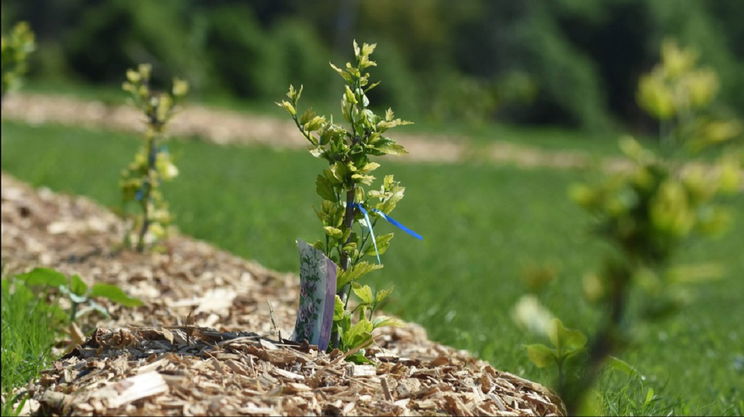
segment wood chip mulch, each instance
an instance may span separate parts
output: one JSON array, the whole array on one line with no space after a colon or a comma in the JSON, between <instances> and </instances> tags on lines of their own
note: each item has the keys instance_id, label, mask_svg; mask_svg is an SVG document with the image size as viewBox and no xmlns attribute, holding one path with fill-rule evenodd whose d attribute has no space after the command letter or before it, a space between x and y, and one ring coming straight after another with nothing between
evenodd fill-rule
<instances>
[{"instance_id":1,"label":"wood chip mulch","mask_svg":"<svg viewBox=\"0 0 744 417\"><path fill-rule=\"evenodd\" d=\"M430 341L421 326L407 322L404 327L381 329L365 355L378 365L357 365L347 362L342 352L319 352L315 346L287 342L281 337L291 335L298 298L298 277L277 273L191 238L176 234L167 241L165 253L143 254L120 248L125 225L117 216L85 198L60 195L45 189L36 190L4 173L2 177L2 260L4 276L26 271L38 266L50 266L69 274L77 273L87 282L112 282L146 303L140 308L122 308L102 301L112 314L109 320L94 314L85 316L79 325L88 336L76 342L75 331L70 331L70 343L60 345L62 356L37 379L18 391L32 394L24 411L44 415L502 415L565 415L561 400L541 385L496 369L464 352Z\"/></svg>"}]
</instances>

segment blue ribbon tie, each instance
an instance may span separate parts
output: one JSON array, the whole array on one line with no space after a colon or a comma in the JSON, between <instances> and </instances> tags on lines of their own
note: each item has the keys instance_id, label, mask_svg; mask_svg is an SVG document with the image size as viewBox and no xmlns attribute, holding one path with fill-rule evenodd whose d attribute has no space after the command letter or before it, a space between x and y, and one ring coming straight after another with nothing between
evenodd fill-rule
<instances>
[{"instance_id":1,"label":"blue ribbon tie","mask_svg":"<svg viewBox=\"0 0 744 417\"><path fill-rule=\"evenodd\" d=\"M371 209L375 212L383 217L387 221L391 224L402 230L411 236L422 241L423 237L414 231L410 229L393 218L392 217L377 209Z\"/></svg>"},{"instance_id":2,"label":"blue ribbon tie","mask_svg":"<svg viewBox=\"0 0 744 417\"><path fill-rule=\"evenodd\" d=\"M361 204L357 203L353 203L352 207L357 207L362 213L364 217L371 236L372 240L374 246L378 264L381 264L380 256L376 242L376 240L373 229L372 224L370 221L368 213Z\"/></svg>"},{"instance_id":3,"label":"blue ribbon tie","mask_svg":"<svg viewBox=\"0 0 744 417\"><path fill-rule=\"evenodd\" d=\"M423 240L423 237L380 210L376 209L372 209L372 211L380 215L388 222L416 239ZM359 203L352 203L352 207L356 207L360 210L364 217L366 224L369 229L372 240L374 246L378 264L381 263L378 249L371 221L370 222L368 211Z\"/></svg>"}]
</instances>

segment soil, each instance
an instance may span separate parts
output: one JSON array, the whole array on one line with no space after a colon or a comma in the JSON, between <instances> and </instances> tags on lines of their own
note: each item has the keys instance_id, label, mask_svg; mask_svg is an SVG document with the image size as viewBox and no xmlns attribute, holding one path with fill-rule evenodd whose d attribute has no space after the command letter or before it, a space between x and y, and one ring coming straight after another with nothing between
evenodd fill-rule
<instances>
[{"instance_id":1,"label":"soil","mask_svg":"<svg viewBox=\"0 0 744 417\"><path fill-rule=\"evenodd\" d=\"M4 173L2 177L2 264L5 277L41 266L52 267L68 274L78 274L89 284L99 282L113 283L145 302L140 308L124 308L102 301L112 314L109 320L95 313L84 316L78 328L70 328L68 340L59 345L61 358L16 393L29 393L32 399L27 402L23 412L50 415L470 415L565 415L561 400L544 387L507 372L500 371L462 351L430 341L421 325L406 322L403 327L379 329L374 343L364 354L377 365L351 365L340 351L320 352L314 346L289 342L281 337L291 335L298 299L298 278L291 274L278 273L176 232L170 236L160 253L138 253L124 248L121 243L127 226L117 216L83 197L60 195L43 188L36 190Z\"/></svg>"}]
</instances>

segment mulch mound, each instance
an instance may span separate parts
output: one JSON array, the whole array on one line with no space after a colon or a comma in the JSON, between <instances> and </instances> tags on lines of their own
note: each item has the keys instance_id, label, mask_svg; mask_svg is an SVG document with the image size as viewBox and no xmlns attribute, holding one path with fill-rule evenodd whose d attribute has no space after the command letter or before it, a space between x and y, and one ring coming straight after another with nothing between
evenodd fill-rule
<instances>
[{"instance_id":1,"label":"mulch mound","mask_svg":"<svg viewBox=\"0 0 744 417\"><path fill-rule=\"evenodd\" d=\"M313 345L290 343L281 337L291 334L298 300L298 277L275 272L178 233L168 239L164 253L140 254L120 247L126 225L112 213L85 198L57 194L45 189L36 190L2 173L2 262L5 276L27 271L38 266L49 266L69 274L79 274L85 281L113 283L146 302L141 308L122 308L102 301L112 314L109 319L87 314L80 325L91 336L77 344L22 390L32 394L26 411L43 414L78 415L564 415L562 401L543 386L497 369L463 351L429 341L422 326L407 322L403 327L381 329L366 354L377 366L350 364L341 351L321 352Z\"/></svg>"}]
</instances>

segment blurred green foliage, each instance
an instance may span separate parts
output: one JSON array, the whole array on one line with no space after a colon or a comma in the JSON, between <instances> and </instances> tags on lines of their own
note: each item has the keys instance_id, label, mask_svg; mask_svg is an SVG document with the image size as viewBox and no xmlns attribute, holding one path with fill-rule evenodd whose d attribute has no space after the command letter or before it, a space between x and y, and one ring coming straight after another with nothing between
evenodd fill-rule
<instances>
[{"instance_id":1,"label":"blurred green foliage","mask_svg":"<svg viewBox=\"0 0 744 417\"><path fill-rule=\"evenodd\" d=\"M1 95L3 96L9 91L15 88L20 84L20 80L27 70L27 57L35 49L34 34L30 29L26 22L21 22L16 25L13 28L7 35L3 34L2 39L2 84Z\"/></svg>"},{"instance_id":2,"label":"blurred green foliage","mask_svg":"<svg viewBox=\"0 0 744 417\"><path fill-rule=\"evenodd\" d=\"M640 78L637 94L639 105L651 115L661 121L659 153L644 147L632 137L621 138L619 144L629 164L629 168L597 183L576 185L571 190L572 198L594 217L594 233L614 249L604 258L600 272L585 276L583 284L584 296L601 310L603 316L586 351L586 358L566 378L565 361L585 350L587 339L580 331L567 330L533 295L524 296L516 306L514 317L522 326L550 340L554 349L540 343L526 346L528 357L539 368L555 365L557 372L556 388L570 415L596 415L602 412L594 387L606 364L633 372L633 367L612 355L622 353L632 342L632 328L644 320L659 320L682 311L694 292L687 288L692 283L708 281L721 275L721 267L714 264L680 264L674 255L687 245L703 237L717 236L727 229L733 216L723 199L741 190L744 153L740 140L743 129L737 120L714 119L710 107L716 95L719 79L714 70L697 65L698 53L693 49L679 47L675 41L667 38L661 46L661 62ZM703 149L722 147L718 161L705 164L698 156ZM546 280L530 280L539 283Z\"/></svg>"},{"instance_id":3,"label":"blurred green foliage","mask_svg":"<svg viewBox=\"0 0 744 417\"><path fill-rule=\"evenodd\" d=\"M151 75L151 64L141 64L135 69L128 69L122 89L130 94L132 102L143 114L146 124L144 142L127 168L122 171L119 185L122 191L122 202L125 207L130 203L136 203L141 214L136 215L132 230L125 236L125 242L130 243L136 240L136 249L142 252L146 246L154 246L158 241L166 236L171 219L167 204L160 188L162 182L171 180L179 174L167 149L162 142L167 138L166 125L178 109L177 106L187 93L189 88L188 83L175 77L171 90L163 92L152 90L150 85Z\"/></svg>"},{"instance_id":4,"label":"blurred green foliage","mask_svg":"<svg viewBox=\"0 0 744 417\"><path fill-rule=\"evenodd\" d=\"M574 0L539 1L471 0L456 3L443 0L324 0L320 1L218 0L200 2L193 0L113 0L105 2L90 0L3 1L3 25L26 19L38 34L40 51L32 57L34 77L72 77L95 82L114 82L123 70L140 62L153 62L164 83L176 74L186 76L198 96L228 93L251 99L277 98L291 80L302 79L310 91L331 102L338 82L328 77L324 65L335 52L335 59L349 58L342 47L357 37L380 43L379 58L388 63L379 76L386 80L371 100L388 103L418 119L480 121L497 120L527 123L555 123L601 129L621 121L636 128L651 130L655 123L635 106L634 90L638 77L653 65L661 40L669 36L701 51L701 58L721 76L721 105L742 114L744 96L735 92L744 90L744 31L735 16L744 16L744 3L737 0L691 0L682 7L675 0L605 0L587 3Z\"/></svg>"}]
</instances>

